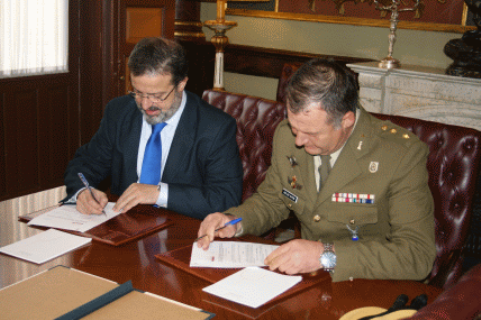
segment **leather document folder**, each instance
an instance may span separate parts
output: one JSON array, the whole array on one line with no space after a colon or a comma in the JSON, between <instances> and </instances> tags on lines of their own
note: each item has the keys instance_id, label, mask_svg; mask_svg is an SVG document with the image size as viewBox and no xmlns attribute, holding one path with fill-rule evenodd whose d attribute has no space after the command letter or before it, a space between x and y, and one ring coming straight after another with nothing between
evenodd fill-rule
<instances>
[{"instance_id":1,"label":"leather document folder","mask_svg":"<svg viewBox=\"0 0 481 320\"><path fill-rule=\"evenodd\" d=\"M239 313L254 319L258 317L279 303L323 281L332 281L327 271L321 271L311 274L302 274L303 280L292 288L260 307L255 309L232 302L215 296L202 291L202 297L204 301L218 305L222 307ZM156 259L206 281L211 284L219 281L241 270L240 268L214 268L190 267L190 261L192 250L192 245L190 245L156 255ZM271 244L277 244L277 243L253 236L242 236L244 237L225 239L216 239L216 241L244 241Z\"/></svg>"},{"instance_id":2,"label":"leather document folder","mask_svg":"<svg viewBox=\"0 0 481 320\"><path fill-rule=\"evenodd\" d=\"M40 273L25 280L0 290L0 318L21 320L26 319L48 320L55 319L61 320L84 319L93 319L97 320L110 319L140 320L171 319L203 320L213 318L214 314L159 296L138 291L133 288L130 281L121 285L106 279L95 276L78 270L62 266L56 266L44 272Z\"/></svg>"},{"instance_id":3,"label":"leather document folder","mask_svg":"<svg viewBox=\"0 0 481 320\"><path fill-rule=\"evenodd\" d=\"M140 238L171 225L173 221L165 217L163 213L166 209L156 208L150 205L137 205L136 207L109 220L104 223L85 232L72 231L68 230L62 230L74 234L92 238L93 240L115 246L118 246ZM27 222L43 213L53 209L57 206L31 213L27 215L18 217L20 221Z\"/></svg>"}]
</instances>

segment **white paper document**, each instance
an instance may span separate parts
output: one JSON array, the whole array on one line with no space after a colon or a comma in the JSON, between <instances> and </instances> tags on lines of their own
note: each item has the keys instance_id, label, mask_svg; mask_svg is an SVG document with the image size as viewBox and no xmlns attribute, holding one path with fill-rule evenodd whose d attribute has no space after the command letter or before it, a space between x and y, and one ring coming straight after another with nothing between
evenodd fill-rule
<instances>
[{"instance_id":1,"label":"white paper document","mask_svg":"<svg viewBox=\"0 0 481 320\"><path fill-rule=\"evenodd\" d=\"M41 264L85 245L91 243L92 239L74 235L54 229L49 229L49 230L0 248L0 252L12 256L38 264Z\"/></svg>"},{"instance_id":2,"label":"white paper document","mask_svg":"<svg viewBox=\"0 0 481 320\"><path fill-rule=\"evenodd\" d=\"M109 202L105 208L106 215L89 215L83 214L76 210L76 205L63 205L53 210L47 212L31 220L27 225L32 225L46 227L84 232L97 226L120 214L122 212L117 212L112 209L115 203Z\"/></svg>"},{"instance_id":3,"label":"white paper document","mask_svg":"<svg viewBox=\"0 0 481 320\"><path fill-rule=\"evenodd\" d=\"M236 241L214 241L209 245L209 249L205 251L201 248L198 248L196 241L193 246L190 264L191 267L233 268L241 268L251 266L265 266L264 259L274 250L280 246L276 245L270 245L255 243Z\"/></svg>"},{"instance_id":4,"label":"white paper document","mask_svg":"<svg viewBox=\"0 0 481 320\"><path fill-rule=\"evenodd\" d=\"M291 288L302 280L302 276L292 276L284 275L257 267L248 267L214 284L204 288L203 291L207 292L214 295L234 302L254 308L257 308L264 304Z\"/></svg>"}]
</instances>

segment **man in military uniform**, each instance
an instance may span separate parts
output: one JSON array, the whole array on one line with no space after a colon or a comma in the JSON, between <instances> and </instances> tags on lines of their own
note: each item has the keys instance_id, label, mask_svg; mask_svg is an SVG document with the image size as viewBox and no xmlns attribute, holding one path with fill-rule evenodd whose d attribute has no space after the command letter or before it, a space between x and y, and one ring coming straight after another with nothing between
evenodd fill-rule
<instances>
[{"instance_id":1,"label":"man in military uniform","mask_svg":"<svg viewBox=\"0 0 481 320\"><path fill-rule=\"evenodd\" d=\"M272 269L291 274L312 272L322 268L330 272L334 282L357 278L380 279L405 279L422 280L430 274L436 254L434 230L433 200L429 189L426 165L428 147L409 131L391 123L379 120L360 107L355 79L349 71L333 62L321 60L312 60L301 67L293 76L287 88L287 106L288 118L279 125L274 136L272 162L265 179L254 195L239 206L227 210L226 214L217 212L206 216L197 234L207 236L198 241L198 246L207 249L214 236L229 237L245 234L259 235L276 226L293 212L300 221L302 238L290 241L280 246L266 258L265 263ZM242 218L241 222L216 232L217 228L238 217Z\"/></svg>"}]
</instances>

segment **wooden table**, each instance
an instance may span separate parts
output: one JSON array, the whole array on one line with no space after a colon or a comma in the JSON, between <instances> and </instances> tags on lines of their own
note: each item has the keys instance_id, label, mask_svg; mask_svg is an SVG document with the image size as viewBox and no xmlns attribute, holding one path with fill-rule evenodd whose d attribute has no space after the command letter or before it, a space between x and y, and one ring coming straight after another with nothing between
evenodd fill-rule
<instances>
[{"instance_id":1,"label":"wooden table","mask_svg":"<svg viewBox=\"0 0 481 320\"><path fill-rule=\"evenodd\" d=\"M215 319L249 319L246 315L234 310L228 310L205 300L202 289L210 284L183 271L160 262L155 255L192 244L196 237L200 221L165 210L162 212L175 223L163 230L119 247L93 242L90 246L82 248L41 265L37 265L0 254L0 289L57 265L64 265L121 283L131 280L135 288L170 298L216 314ZM337 319L351 310L365 306L377 306L389 308L399 294L407 294L411 300L421 293L427 293L430 303L441 293L441 289L413 281L360 280L333 283L330 279L279 303L258 317L258 319ZM33 235L42 231L30 227L12 217L13 213L0 212L0 247Z\"/></svg>"}]
</instances>

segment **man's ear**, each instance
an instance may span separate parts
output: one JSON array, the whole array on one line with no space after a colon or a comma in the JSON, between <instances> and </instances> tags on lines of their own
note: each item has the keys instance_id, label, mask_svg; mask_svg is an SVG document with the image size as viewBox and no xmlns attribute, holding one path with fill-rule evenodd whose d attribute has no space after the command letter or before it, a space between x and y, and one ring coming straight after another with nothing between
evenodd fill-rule
<instances>
[{"instance_id":1,"label":"man's ear","mask_svg":"<svg viewBox=\"0 0 481 320\"><path fill-rule=\"evenodd\" d=\"M186 85L188 81L188 77L185 77L178 85L177 90L178 92L182 92L185 88Z\"/></svg>"},{"instance_id":2,"label":"man's ear","mask_svg":"<svg viewBox=\"0 0 481 320\"><path fill-rule=\"evenodd\" d=\"M354 126L356 117L354 112L350 111L345 114L344 115L342 119L342 128L345 129L349 128L353 126Z\"/></svg>"}]
</instances>

